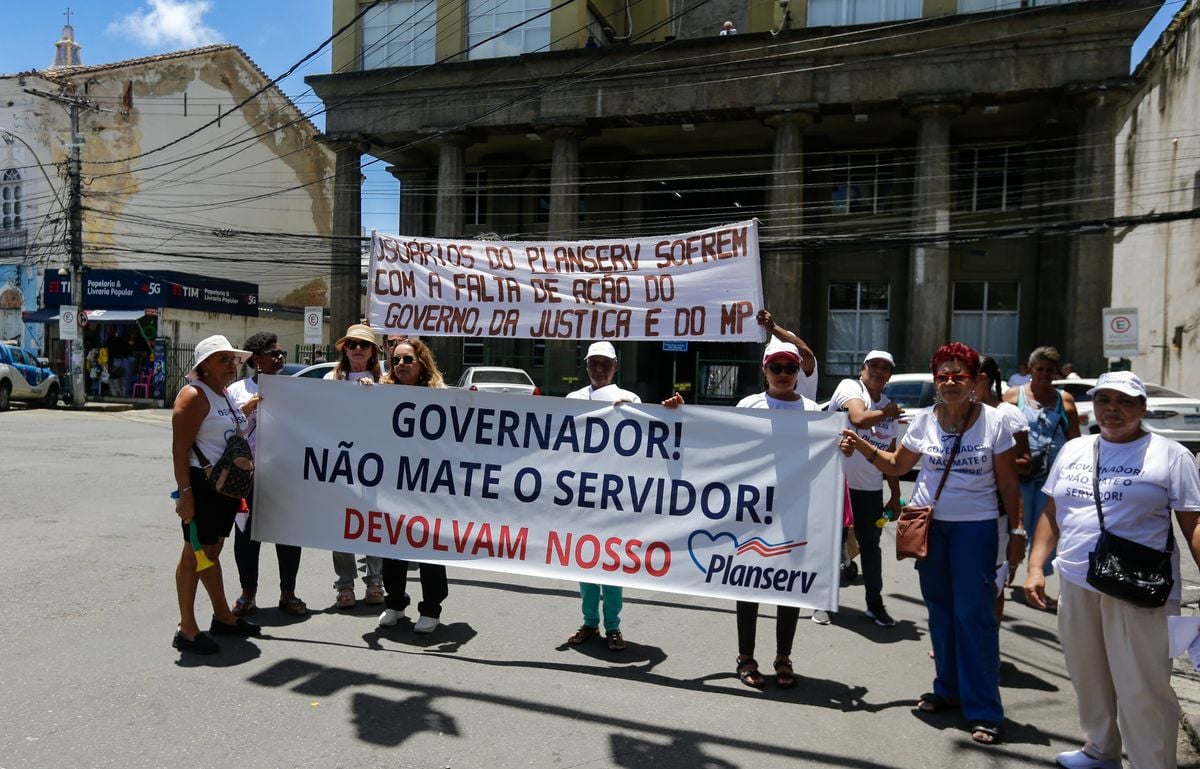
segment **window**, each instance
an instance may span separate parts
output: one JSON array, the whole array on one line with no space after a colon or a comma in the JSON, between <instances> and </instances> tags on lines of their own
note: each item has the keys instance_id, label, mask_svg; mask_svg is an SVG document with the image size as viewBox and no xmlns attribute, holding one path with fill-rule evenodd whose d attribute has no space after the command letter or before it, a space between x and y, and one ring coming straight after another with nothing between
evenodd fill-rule
<instances>
[{"instance_id":1,"label":"window","mask_svg":"<svg viewBox=\"0 0 1200 769\"><path fill-rule=\"evenodd\" d=\"M480 341L464 339L462 353L464 366L475 366L484 364L484 352L483 343Z\"/></svg>"},{"instance_id":2,"label":"window","mask_svg":"<svg viewBox=\"0 0 1200 769\"><path fill-rule=\"evenodd\" d=\"M883 282L831 282L829 288L829 323L827 337L825 370L830 374L852 376L858 374L865 354L873 349L888 349L889 285Z\"/></svg>"},{"instance_id":3,"label":"window","mask_svg":"<svg viewBox=\"0 0 1200 769\"><path fill-rule=\"evenodd\" d=\"M956 206L959 211L971 212L986 211L1005 211L1017 209L1021 206L1024 177L1024 160L1022 151L1013 147L963 149L959 152L956 179Z\"/></svg>"},{"instance_id":4,"label":"window","mask_svg":"<svg viewBox=\"0 0 1200 769\"><path fill-rule=\"evenodd\" d=\"M841 26L907 19L913 19L922 17L922 0L809 0L808 9L808 27L829 26Z\"/></svg>"},{"instance_id":5,"label":"window","mask_svg":"<svg viewBox=\"0 0 1200 769\"><path fill-rule=\"evenodd\" d=\"M1061 4L1075 0L958 0L958 13L967 13L1025 8L1037 6Z\"/></svg>"},{"instance_id":6,"label":"window","mask_svg":"<svg viewBox=\"0 0 1200 769\"><path fill-rule=\"evenodd\" d=\"M0 177L0 230L6 231L23 229L23 193L20 174L16 169L6 169Z\"/></svg>"},{"instance_id":7,"label":"window","mask_svg":"<svg viewBox=\"0 0 1200 769\"><path fill-rule=\"evenodd\" d=\"M544 339L533 340L532 347L532 368L543 368L546 364L546 344Z\"/></svg>"},{"instance_id":8,"label":"window","mask_svg":"<svg viewBox=\"0 0 1200 769\"><path fill-rule=\"evenodd\" d=\"M1018 316L1021 286L1015 281L965 281L954 283L953 296L952 337L995 359L1003 372L1016 368L1018 347Z\"/></svg>"},{"instance_id":9,"label":"window","mask_svg":"<svg viewBox=\"0 0 1200 769\"><path fill-rule=\"evenodd\" d=\"M436 4L411 0L395 0L381 4L362 18L362 68L367 69L432 64L435 59L436 25Z\"/></svg>"},{"instance_id":10,"label":"window","mask_svg":"<svg viewBox=\"0 0 1200 769\"><path fill-rule=\"evenodd\" d=\"M468 0L468 59L480 59L512 56L548 49L550 42L550 27L549 0ZM490 39L495 35L513 26L517 27L502 36Z\"/></svg>"},{"instance_id":11,"label":"window","mask_svg":"<svg viewBox=\"0 0 1200 769\"><path fill-rule=\"evenodd\" d=\"M488 182L486 172L467 172L465 176L463 203L463 210L466 224L475 225L485 224L487 220Z\"/></svg>"},{"instance_id":12,"label":"window","mask_svg":"<svg viewBox=\"0 0 1200 769\"><path fill-rule=\"evenodd\" d=\"M831 212L836 215L885 213L892 209L894 169L894 157L889 153L857 153L835 156L832 174Z\"/></svg>"}]
</instances>

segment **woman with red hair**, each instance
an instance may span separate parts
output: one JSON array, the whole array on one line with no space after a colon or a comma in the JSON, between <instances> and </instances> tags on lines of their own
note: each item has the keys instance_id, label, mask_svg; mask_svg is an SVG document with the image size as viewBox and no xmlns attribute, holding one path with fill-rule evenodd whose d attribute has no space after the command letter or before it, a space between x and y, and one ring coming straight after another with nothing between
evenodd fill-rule
<instances>
[{"instance_id":1,"label":"woman with red hair","mask_svg":"<svg viewBox=\"0 0 1200 769\"><path fill-rule=\"evenodd\" d=\"M992 744L1000 741L1003 712L999 690L998 623L994 613L994 581L999 493L1009 520L1008 561L1015 564L1024 559L1025 539L1013 437L997 409L975 402L974 391L980 372L979 354L964 344L952 343L939 348L930 361L939 401L932 410L914 418L895 453L880 450L850 430L842 431L841 450L848 455L856 449L887 476L902 475L922 463L910 504L933 507L927 556L916 563L922 593L927 609L936 670L933 691L922 695L917 706L922 713L961 708L976 743Z\"/></svg>"}]
</instances>

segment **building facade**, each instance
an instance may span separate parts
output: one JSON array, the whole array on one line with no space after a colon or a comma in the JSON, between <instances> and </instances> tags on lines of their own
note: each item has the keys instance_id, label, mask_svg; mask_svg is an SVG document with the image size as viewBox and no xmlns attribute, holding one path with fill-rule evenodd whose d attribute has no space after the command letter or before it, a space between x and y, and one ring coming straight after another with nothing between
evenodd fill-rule
<instances>
[{"instance_id":1,"label":"building facade","mask_svg":"<svg viewBox=\"0 0 1200 769\"><path fill-rule=\"evenodd\" d=\"M1114 249L1112 306L1138 308L1139 354L1131 359L1133 369L1146 379L1189 394L1200 392L1200 368L1195 364L1200 353L1200 297L1195 289L1200 280L1200 113L1200 2L1190 0L1178 13L1138 69L1139 88L1123 114L1123 123L1117 138L1115 209L1120 217L1160 216L1167 219L1118 232Z\"/></svg>"},{"instance_id":2,"label":"building facade","mask_svg":"<svg viewBox=\"0 0 1200 769\"><path fill-rule=\"evenodd\" d=\"M581 2L552 7L548 1L441 3L423 16L420 3L397 0L364 14L334 48L334 74L307 78L327 107L327 131L347 193L334 196L335 233L359 232L353 181L364 153L384 160L400 183L400 234L465 237L493 233L508 240L674 233L756 216L761 219L762 266L767 305L785 325L803 335L818 353L826 393L841 376L856 373L864 351L886 347L896 354L899 370L923 370L936 347L958 338L1012 366L1036 344L1058 344L1081 372L1102 368L1100 311L1109 301L1112 235L1078 224L1112 216L1113 146L1120 107L1131 91L1128 49L1155 9L1126 0L1095 0L1052 5L938 0L800 0L709 3ZM685 354L642 343L623 345L623 382L653 397L683 383L702 401L727 402L759 386L753 345L692 344ZM523 362L549 392L565 392L579 372L578 346L544 349L533 343L434 340L449 372L475 360ZM367 3L334 0L334 28L350 23ZM738 34L718 34L727 19Z\"/></svg>"},{"instance_id":3,"label":"building facade","mask_svg":"<svg viewBox=\"0 0 1200 769\"><path fill-rule=\"evenodd\" d=\"M78 147L81 169L82 310L112 310L94 318L122 318L88 330L90 345L134 329L142 338L169 337L175 345L189 345L210 334L222 333L237 341L267 326L278 332L286 345L301 343L303 306L328 304L334 156L314 140L317 131L304 115L237 46L214 46L102 65L69 64L0 77L0 195L5 209L0 224L0 295L17 310L0 310L3 335L55 357L57 303L70 296L47 286L69 286L71 201L68 167L72 145ZM110 290L123 281L147 291L158 285L168 296L118 296ZM60 55L75 42L69 26L57 45ZM188 303L194 290L212 301ZM130 321L131 308L147 310Z\"/></svg>"}]
</instances>

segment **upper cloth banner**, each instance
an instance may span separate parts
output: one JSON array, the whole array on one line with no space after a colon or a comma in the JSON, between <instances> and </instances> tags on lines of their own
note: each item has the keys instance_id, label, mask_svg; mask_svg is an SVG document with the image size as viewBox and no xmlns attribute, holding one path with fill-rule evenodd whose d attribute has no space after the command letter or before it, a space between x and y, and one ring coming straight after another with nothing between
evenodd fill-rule
<instances>
[{"instance_id":1,"label":"upper cloth banner","mask_svg":"<svg viewBox=\"0 0 1200 769\"><path fill-rule=\"evenodd\" d=\"M373 230L367 288L368 323L390 335L452 336L584 340L656 340L763 341L763 330L754 322L755 311L763 306L757 221L751 220L683 234L642 238L552 242L469 241L383 235Z\"/></svg>"},{"instance_id":2,"label":"upper cloth banner","mask_svg":"<svg viewBox=\"0 0 1200 769\"><path fill-rule=\"evenodd\" d=\"M835 443L845 415L791 410L741 409L685 405L674 411L655 405L502 395L393 385L372 385L265 376L261 380L252 535L259 540L400 559L698 595L836 610L838 597L843 491L842 462Z\"/></svg>"}]
</instances>

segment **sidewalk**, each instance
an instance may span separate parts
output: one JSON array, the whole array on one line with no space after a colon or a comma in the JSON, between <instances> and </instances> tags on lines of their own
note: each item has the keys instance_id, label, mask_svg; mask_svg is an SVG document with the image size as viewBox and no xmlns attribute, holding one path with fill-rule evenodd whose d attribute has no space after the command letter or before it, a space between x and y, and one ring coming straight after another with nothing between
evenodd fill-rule
<instances>
[{"instance_id":1,"label":"sidewalk","mask_svg":"<svg viewBox=\"0 0 1200 769\"><path fill-rule=\"evenodd\" d=\"M1173 685L1179 699L1182 712L1181 723L1194 749L1200 753L1200 676L1186 655L1175 658L1174 665ZM1181 547L1181 560L1182 604L1181 615L1191 615L1200 613L1200 572L1190 555L1186 547ZM1176 526L1177 541L1181 544L1185 542Z\"/></svg>"}]
</instances>

